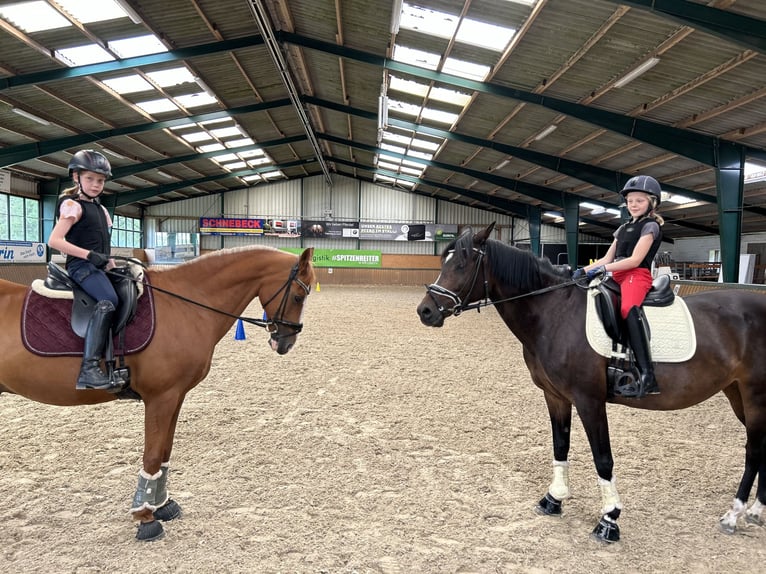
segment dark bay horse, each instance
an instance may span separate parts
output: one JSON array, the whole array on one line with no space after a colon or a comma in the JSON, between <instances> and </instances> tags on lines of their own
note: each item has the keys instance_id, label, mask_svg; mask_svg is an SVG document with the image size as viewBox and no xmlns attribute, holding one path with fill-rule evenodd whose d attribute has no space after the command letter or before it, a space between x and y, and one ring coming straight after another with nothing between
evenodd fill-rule
<instances>
[{"instance_id":1,"label":"dark bay horse","mask_svg":"<svg viewBox=\"0 0 766 574\"><path fill-rule=\"evenodd\" d=\"M162 522L180 516L180 506L167 495L168 468L178 416L186 394L205 378L210 368L215 347L252 300L258 297L267 316L264 321L252 321L269 330L269 347L281 355L292 348L302 327L303 307L315 278L312 262L313 249L305 249L300 256L267 247L258 246L217 251L171 268L148 268L144 288L152 291L156 318L154 337L143 350L125 357L133 388L145 405L145 435L143 463L131 509L134 519L139 521L137 540L155 540L163 535ZM20 319L28 287L0 280L0 348L4 349L0 367L0 392L12 393L43 403L66 406L93 404L115 400L115 395L97 390L75 390L81 358L40 356L27 350L21 339Z\"/></svg>"},{"instance_id":2,"label":"dark bay horse","mask_svg":"<svg viewBox=\"0 0 766 574\"><path fill-rule=\"evenodd\" d=\"M607 402L651 410L683 409L702 402L722 390L736 415L746 428L745 469L732 505L719 522L724 533L735 533L738 518L763 526L766 502L766 327L766 295L736 289L701 292L684 298L694 323L697 339L696 353L685 362L657 364L655 373L662 393L639 399L607 396L607 358L595 353L586 338L585 325L587 291L573 283L570 272L530 253L489 238L495 224L477 233L468 229L446 247L441 258L441 273L416 309L423 324L440 328L447 317L491 303L505 323L523 345L523 356L534 383L543 391L552 427L553 451L553 480L536 510L544 514L561 514L561 501L569 497L568 462L573 404L581 420L591 448L603 504L593 536L609 543L620 539L617 522L622 506L615 484L606 407ZM755 502L748 508L747 502L757 476L758 482Z\"/></svg>"}]
</instances>

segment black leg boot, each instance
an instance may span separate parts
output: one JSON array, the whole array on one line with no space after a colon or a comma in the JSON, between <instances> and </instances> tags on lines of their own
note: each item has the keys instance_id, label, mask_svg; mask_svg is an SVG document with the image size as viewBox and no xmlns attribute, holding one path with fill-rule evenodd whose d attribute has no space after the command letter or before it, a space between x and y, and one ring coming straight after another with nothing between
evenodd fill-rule
<instances>
[{"instance_id":1,"label":"black leg boot","mask_svg":"<svg viewBox=\"0 0 766 574\"><path fill-rule=\"evenodd\" d=\"M90 319L85 337L83 359L80 373L78 377L76 388L80 390L91 389L117 392L122 389L122 385L114 385L110 377L101 370L100 365L106 344L106 339L110 332L111 322L115 309L112 303L108 301L99 301Z\"/></svg>"},{"instance_id":2,"label":"black leg boot","mask_svg":"<svg viewBox=\"0 0 766 574\"><path fill-rule=\"evenodd\" d=\"M641 398L648 394L659 394L659 388L655 378L651 354L649 331L645 315L640 307L634 306L630 310L626 320L629 342L639 374L639 380L637 381L636 398Z\"/></svg>"}]
</instances>

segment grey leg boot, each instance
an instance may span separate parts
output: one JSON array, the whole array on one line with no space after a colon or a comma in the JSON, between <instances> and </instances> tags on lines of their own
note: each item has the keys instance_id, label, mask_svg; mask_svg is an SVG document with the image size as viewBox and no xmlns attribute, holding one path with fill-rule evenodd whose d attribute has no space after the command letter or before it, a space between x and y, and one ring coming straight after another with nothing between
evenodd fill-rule
<instances>
[{"instance_id":1,"label":"grey leg boot","mask_svg":"<svg viewBox=\"0 0 766 574\"><path fill-rule=\"evenodd\" d=\"M636 398L641 398L648 394L659 394L659 388L655 378L652 360L648 326L646 322L646 318L641 308L634 306L630 310L626 320L629 341L639 373L639 378L637 382Z\"/></svg>"},{"instance_id":2,"label":"grey leg boot","mask_svg":"<svg viewBox=\"0 0 766 574\"><path fill-rule=\"evenodd\" d=\"M108 375L101 370L100 365L106 344L106 339L109 334L112 319L115 309L112 303L108 301L99 301L90 319L85 337L83 359L76 387L79 390L91 389L115 392L122 390L122 385L113 383Z\"/></svg>"}]
</instances>

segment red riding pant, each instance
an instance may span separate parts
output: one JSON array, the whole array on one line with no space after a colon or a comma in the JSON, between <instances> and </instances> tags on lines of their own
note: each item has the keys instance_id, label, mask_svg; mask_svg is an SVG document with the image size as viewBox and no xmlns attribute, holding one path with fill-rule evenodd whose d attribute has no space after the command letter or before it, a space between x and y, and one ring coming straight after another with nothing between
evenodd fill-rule
<instances>
[{"instance_id":1,"label":"red riding pant","mask_svg":"<svg viewBox=\"0 0 766 574\"><path fill-rule=\"evenodd\" d=\"M652 278L650 270L643 268L636 268L626 271L613 271L613 278L621 287L621 314L623 318L627 318L628 313L633 306L641 306L646 295L650 289L652 284Z\"/></svg>"}]
</instances>

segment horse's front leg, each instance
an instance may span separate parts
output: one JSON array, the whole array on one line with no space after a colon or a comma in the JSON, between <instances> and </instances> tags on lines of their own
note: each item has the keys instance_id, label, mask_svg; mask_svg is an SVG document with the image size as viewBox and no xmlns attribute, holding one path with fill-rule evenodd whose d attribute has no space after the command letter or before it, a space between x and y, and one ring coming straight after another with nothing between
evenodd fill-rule
<instances>
[{"instance_id":1,"label":"horse's front leg","mask_svg":"<svg viewBox=\"0 0 766 574\"><path fill-rule=\"evenodd\" d=\"M623 506L619 495L617 491L613 471L614 463L611 448L605 401L603 399L590 397L583 400L576 400L575 405L582 420L592 453L598 477L598 483L602 499L601 518L592 532L592 537L605 542L617 542L620 538L620 531L617 522Z\"/></svg>"},{"instance_id":2,"label":"horse's front leg","mask_svg":"<svg viewBox=\"0 0 766 574\"><path fill-rule=\"evenodd\" d=\"M145 440L143 460L143 467L139 472L138 484L135 492L130 511L134 519L140 521L136 538L141 541L149 541L156 540L164 536L164 530L154 513L169 501L166 487L169 455L176 421L183 397L172 392L161 396L145 398Z\"/></svg>"},{"instance_id":3,"label":"horse's front leg","mask_svg":"<svg viewBox=\"0 0 766 574\"><path fill-rule=\"evenodd\" d=\"M564 399L545 392L544 394L551 422L553 446L553 479L545 495L539 502L536 508L537 512L546 515L561 516L562 501L570 496L568 469L569 464L568 457L570 446L572 411L572 404Z\"/></svg>"}]
</instances>

